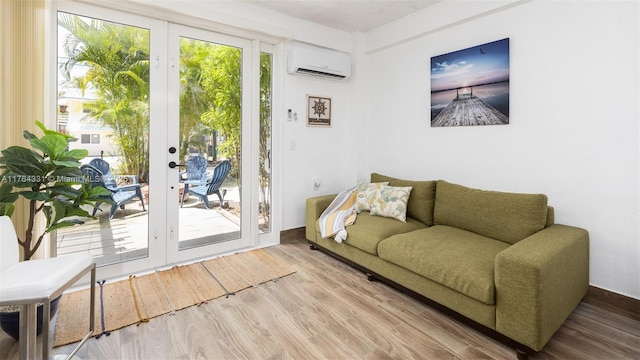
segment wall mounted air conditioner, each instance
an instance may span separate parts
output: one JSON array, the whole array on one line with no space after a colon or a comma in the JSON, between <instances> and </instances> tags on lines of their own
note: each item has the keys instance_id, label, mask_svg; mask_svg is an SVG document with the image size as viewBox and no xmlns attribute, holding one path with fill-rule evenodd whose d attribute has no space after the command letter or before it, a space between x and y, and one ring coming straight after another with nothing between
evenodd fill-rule
<instances>
[{"instance_id":1,"label":"wall mounted air conditioner","mask_svg":"<svg viewBox=\"0 0 640 360\"><path fill-rule=\"evenodd\" d=\"M302 74L325 78L340 79L345 79L349 77L351 73L351 60L349 54L327 49L304 44L292 43L288 53L287 71L291 74Z\"/></svg>"}]
</instances>

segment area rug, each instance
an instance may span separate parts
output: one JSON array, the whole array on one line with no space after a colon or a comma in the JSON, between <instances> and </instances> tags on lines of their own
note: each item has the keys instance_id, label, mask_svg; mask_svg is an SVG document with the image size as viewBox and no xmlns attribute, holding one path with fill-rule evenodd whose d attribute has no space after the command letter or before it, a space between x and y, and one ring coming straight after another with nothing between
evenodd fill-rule
<instances>
[{"instance_id":1,"label":"area rug","mask_svg":"<svg viewBox=\"0 0 640 360\"><path fill-rule=\"evenodd\" d=\"M141 324L161 315L174 313L189 306L198 305L220 297L232 295L237 292L294 273L292 269L278 260L262 248L186 265L179 266L141 276L131 276L127 279L109 283L101 280L96 287L95 337L99 337L121 328L134 324ZM54 347L65 345L79 341L88 332L89 302L89 289L64 294L60 302L56 323Z\"/></svg>"}]
</instances>

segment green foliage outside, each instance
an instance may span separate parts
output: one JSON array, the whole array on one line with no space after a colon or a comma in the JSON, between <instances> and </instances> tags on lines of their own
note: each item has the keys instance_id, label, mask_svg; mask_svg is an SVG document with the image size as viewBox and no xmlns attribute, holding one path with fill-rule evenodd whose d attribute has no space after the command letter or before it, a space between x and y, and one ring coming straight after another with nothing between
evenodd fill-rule
<instances>
[{"instance_id":1,"label":"green foliage outside","mask_svg":"<svg viewBox=\"0 0 640 360\"><path fill-rule=\"evenodd\" d=\"M148 181L149 167L148 155L149 149L149 34L148 30L92 19L84 19L71 14L59 13L58 24L71 33L64 41L65 54L68 59L62 69L67 81L81 86L83 92L89 85L95 90L98 98L91 108L90 116L111 129L114 142L121 160L119 167L116 171L127 174L136 174L142 183ZM83 79L72 78L72 71L76 65L89 66Z\"/></svg>"},{"instance_id":2,"label":"green foliage outside","mask_svg":"<svg viewBox=\"0 0 640 360\"><path fill-rule=\"evenodd\" d=\"M265 221L265 226L270 226L270 208L271 200L268 193L271 183L271 131L272 120L271 116L272 112L272 55L265 53L261 53L260 60L260 124L259 147L259 164L265 164L268 166L260 166L259 171L260 205L259 212L261 216ZM266 231L271 227L262 229Z\"/></svg>"},{"instance_id":3,"label":"green foliage outside","mask_svg":"<svg viewBox=\"0 0 640 360\"><path fill-rule=\"evenodd\" d=\"M241 147L242 89L242 75L241 70L242 54L240 49L226 46L215 46L210 50L210 55L200 65L204 74L201 83L206 95L209 108L201 115L201 119L204 124L217 131L226 139L218 145L218 152L221 157L230 159L232 164L231 176L239 177L238 167L241 162Z\"/></svg>"},{"instance_id":4,"label":"green foliage outside","mask_svg":"<svg viewBox=\"0 0 640 360\"><path fill-rule=\"evenodd\" d=\"M149 165L149 30L95 20L88 20L69 14L60 14L58 23L72 34L65 40L65 49L68 60L63 66L69 82L95 88L98 98L89 115L111 128L118 153L124 159L117 173L136 174L142 182L148 181ZM222 141L214 144L214 157L229 158L232 164L231 177L238 177L241 160L242 80L242 49L183 38L181 42L180 71L180 158L184 160L193 148L200 153L207 153L207 140L216 140L218 134ZM260 100L260 161L267 161L271 131L271 55L261 53ZM73 79L70 72L78 63L89 67L84 79ZM261 166L260 173L260 189L267 188L270 179L268 170Z\"/></svg>"},{"instance_id":5,"label":"green foliage outside","mask_svg":"<svg viewBox=\"0 0 640 360\"><path fill-rule=\"evenodd\" d=\"M206 92L202 85L202 81L205 75L202 65L210 55L213 45L209 43L183 39L180 44L181 50L180 75L180 127L179 131L180 147L180 159L186 158L190 148L196 148L199 153L207 153L206 144L202 139L213 135L213 129L202 123L200 115L209 109L208 97Z\"/></svg>"}]
</instances>

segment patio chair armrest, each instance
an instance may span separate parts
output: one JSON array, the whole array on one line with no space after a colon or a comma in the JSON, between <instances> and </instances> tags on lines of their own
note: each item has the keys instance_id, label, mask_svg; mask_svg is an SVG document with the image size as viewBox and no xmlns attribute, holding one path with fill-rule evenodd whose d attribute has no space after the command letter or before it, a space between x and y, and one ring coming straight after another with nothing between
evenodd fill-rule
<instances>
[{"instance_id":1,"label":"patio chair armrest","mask_svg":"<svg viewBox=\"0 0 640 360\"><path fill-rule=\"evenodd\" d=\"M132 184L119 186L118 187L114 189L110 189L112 192L127 191L135 190L136 191L141 188L141 184L137 183Z\"/></svg>"},{"instance_id":2,"label":"patio chair armrest","mask_svg":"<svg viewBox=\"0 0 640 360\"><path fill-rule=\"evenodd\" d=\"M128 185L139 184L138 181L137 175L115 175L116 178L126 178L130 179L130 184Z\"/></svg>"},{"instance_id":3,"label":"patio chair armrest","mask_svg":"<svg viewBox=\"0 0 640 360\"><path fill-rule=\"evenodd\" d=\"M118 184L118 180L123 178L127 179L128 184L126 185L138 184L138 180L136 175L120 175L109 173L102 176L104 181L106 182L110 180L112 180Z\"/></svg>"}]
</instances>

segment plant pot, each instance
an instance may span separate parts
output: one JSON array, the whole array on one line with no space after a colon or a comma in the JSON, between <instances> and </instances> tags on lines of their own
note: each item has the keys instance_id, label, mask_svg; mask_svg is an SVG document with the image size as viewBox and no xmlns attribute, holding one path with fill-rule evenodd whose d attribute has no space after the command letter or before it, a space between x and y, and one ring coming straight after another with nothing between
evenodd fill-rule
<instances>
[{"instance_id":1,"label":"plant pot","mask_svg":"<svg viewBox=\"0 0 640 360\"><path fill-rule=\"evenodd\" d=\"M0 312L0 327L10 336L17 341L19 341L19 310L14 312ZM37 306L37 335L40 335L42 331L43 321L43 305L41 304ZM56 314L61 296L60 296L55 299L51 301L50 310L50 318L52 319Z\"/></svg>"}]
</instances>

